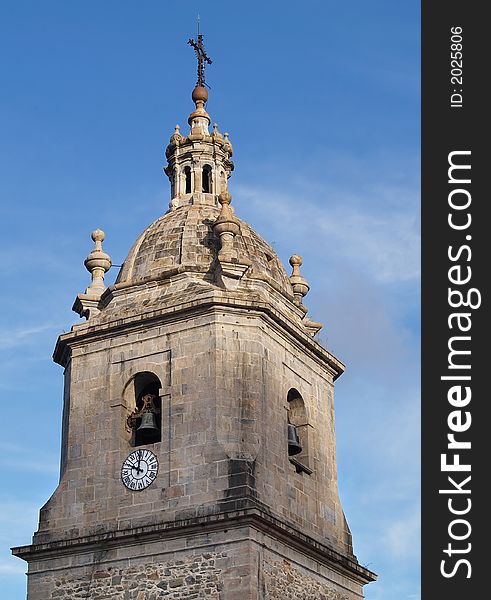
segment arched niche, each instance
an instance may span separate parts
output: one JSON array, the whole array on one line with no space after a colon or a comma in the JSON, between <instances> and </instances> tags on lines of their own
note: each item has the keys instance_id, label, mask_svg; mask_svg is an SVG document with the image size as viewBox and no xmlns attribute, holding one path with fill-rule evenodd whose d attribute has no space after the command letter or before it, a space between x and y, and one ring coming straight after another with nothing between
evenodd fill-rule
<instances>
[{"instance_id":1,"label":"arched niche","mask_svg":"<svg viewBox=\"0 0 491 600\"><path fill-rule=\"evenodd\" d=\"M287 403L288 407L287 418L288 422L296 427L296 429L302 449L302 452L290 458L290 461L295 465L297 472L304 472L308 474L312 474L312 428L309 422L307 409L303 398L299 391L291 387L287 394Z\"/></svg>"},{"instance_id":2,"label":"arched niche","mask_svg":"<svg viewBox=\"0 0 491 600\"><path fill-rule=\"evenodd\" d=\"M144 371L135 374L127 384L124 391L124 399L129 415L137 414L144 408L145 404L154 408L154 420L157 430L150 435L142 435L142 431L139 429L142 423L142 416L136 416L134 420L133 426L126 426L130 433L130 442L133 447L157 443L162 440L162 403L160 395L160 391L162 386L160 379L153 373L148 371Z\"/></svg>"}]
</instances>

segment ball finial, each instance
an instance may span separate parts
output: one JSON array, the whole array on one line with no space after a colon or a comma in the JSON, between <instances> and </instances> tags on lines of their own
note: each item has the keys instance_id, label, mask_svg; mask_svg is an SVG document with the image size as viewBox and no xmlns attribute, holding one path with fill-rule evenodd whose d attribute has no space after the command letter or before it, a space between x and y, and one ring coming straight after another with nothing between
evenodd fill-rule
<instances>
[{"instance_id":1,"label":"ball finial","mask_svg":"<svg viewBox=\"0 0 491 600\"><path fill-rule=\"evenodd\" d=\"M99 229L97 229L92 232L91 237L94 242L102 242L105 238L105 232Z\"/></svg>"},{"instance_id":2,"label":"ball finial","mask_svg":"<svg viewBox=\"0 0 491 600\"><path fill-rule=\"evenodd\" d=\"M303 297L307 294L309 290L309 286L305 278L301 275L300 271L300 267L303 262L301 255L292 255L289 260L291 266L293 270L291 275L290 280L294 294L295 299L295 303L299 306L301 306Z\"/></svg>"},{"instance_id":3,"label":"ball finial","mask_svg":"<svg viewBox=\"0 0 491 600\"><path fill-rule=\"evenodd\" d=\"M225 205L230 205L232 198L231 194L230 193L226 191L222 191L218 197L218 201L222 206Z\"/></svg>"},{"instance_id":4,"label":"ball finial","mask_svg":"<svg viewBox=\"0 0 491 600\"><path fill-rule=\"evenodd\" d=\"M194 89L192 93L192 99L195 104L199 102L207 103L208 99L208 92L204 86L199 86L199 85L194 88Z\"/></svg>"},{"instance_id":5,"label":"ball finial","mask_svg":"<svg viewBox=\"0 0 491 600\"><path fill-rule=\"evenodd\" d=\"M92 295L101 295L105 289L104 280L104 275L109 269L112 263L109 255L102 249L102 242L105 237L105 233L101 229L97 229L92 232L91 237L94 242L94 247L83 263L92 276L92 280L85 293Z\"/></svg>"}]
</instances>

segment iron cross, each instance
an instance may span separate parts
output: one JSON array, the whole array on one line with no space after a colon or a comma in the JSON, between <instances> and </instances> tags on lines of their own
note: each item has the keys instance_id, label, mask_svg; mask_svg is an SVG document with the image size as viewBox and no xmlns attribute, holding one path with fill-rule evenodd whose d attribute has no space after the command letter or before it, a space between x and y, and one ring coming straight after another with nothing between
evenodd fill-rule
<instances>
[{"instance_id":1,"label":"iron cross","mask_svg":"<svg viewBox=\"0 0 491 600\"><path fill-rule=\"evenodd\" d=\"M197 57L198 63L197 75L198 74L197 86L205 86L205 63L212 64L212 60L208 56L204 48L203 41L203 35L198 33L197 37L197 41L191 38L188 40L188 44L190 44L194 49Z\"/></svg>"}]
</instances>

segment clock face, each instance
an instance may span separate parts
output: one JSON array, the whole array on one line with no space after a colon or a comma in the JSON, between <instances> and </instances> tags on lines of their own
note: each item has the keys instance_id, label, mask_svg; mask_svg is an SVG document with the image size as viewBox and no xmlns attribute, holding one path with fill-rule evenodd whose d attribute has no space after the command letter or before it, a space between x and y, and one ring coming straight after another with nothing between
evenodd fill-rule
<instances>
[{"instance_id":1,"label":"clock face","mask_svg":"<svg viewBox=\"0 0 491 600\"><path fill-rule=\"evenodd\" d=\"M125 460L122 466L121 473L121 478L125 486L132 491L139 491L145 489L153 482L157 475L158 469L158 461L156 456L150 451L146 449L140 449L132 452Z\"/></svg>"}]
</instances>

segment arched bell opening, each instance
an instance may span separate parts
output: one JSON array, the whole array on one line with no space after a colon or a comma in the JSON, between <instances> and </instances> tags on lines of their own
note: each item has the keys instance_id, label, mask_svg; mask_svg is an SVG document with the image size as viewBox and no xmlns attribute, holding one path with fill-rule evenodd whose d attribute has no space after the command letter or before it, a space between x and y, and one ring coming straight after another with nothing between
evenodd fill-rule
<instances>
[{"instance_id":1,"label":"arched bell opening","mask_svg":"<svg viewBox=\"0 0 491 600\"><path fill-rule=\"evenodd\" d=\"M131 442L134 447L156 443L162 441L162 407L160 395L161 383L158 377L150 372L143 372L135 375L132 382L133 391L132 395L134 399L132 412L127 419L127 426L131 433Z\"/></svg>"},{"instance_id":2,"label":"arched bell opening","mask_svg":"<svg viewBox=\"0 0 491 600\"><path fill-rule=\"evenodd\" d=\"M210 165L204 165L202 172L202 192L205 193L212 193L212 169Z\"/></svg>"},{"instance_id":3,"label":"arched bell opening","mask_svg":"<svg viewBox=\"0 0 491 600\"><path fill-rule=\"evenodd\" d=\"M192 192L191 170L190 166L189 165L184 167L185 187L185 193L188 194Z\"/></svg>"},{"instance_id":4,"label":"arched bell opening","mask_svg":"<svg viewBox=\"0 0 491 600\"><path fill-rule=\"evenodd\" d=\"M306 407L303 398L297 389L292 388L288 391L287 398L288 409L287 418L287 440L288 456L294 463L298 472L301 471L311 473L309 457L309 441L311 427L308 421L308 417Z\"/></svg>"},{"instance_id":5,"label":"arched bell opening","mask_svg":"<svg viewBox=\"0 0 491 600\"><path fill-rule=\"evenodd\" d=\"M177 182L176 172L173 168L170 172L169 177L170 182L171 186L171 198L173 198L176 196Z\"/></svg>"}]
</instances>

